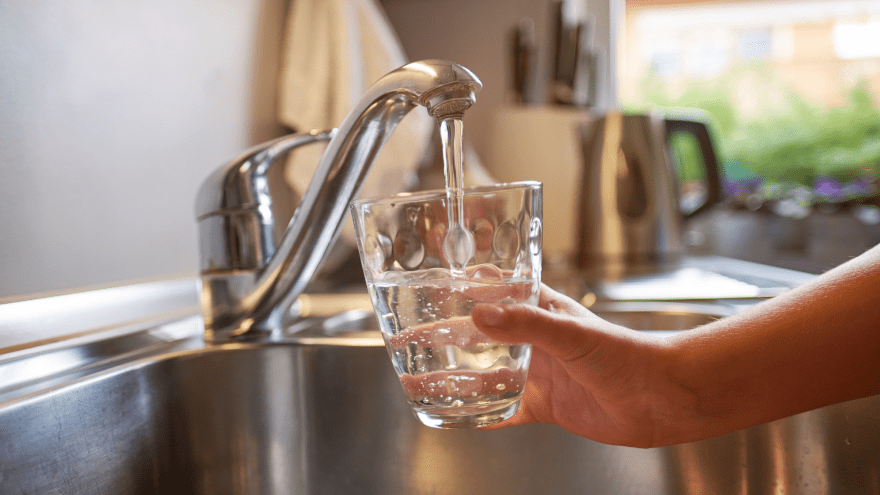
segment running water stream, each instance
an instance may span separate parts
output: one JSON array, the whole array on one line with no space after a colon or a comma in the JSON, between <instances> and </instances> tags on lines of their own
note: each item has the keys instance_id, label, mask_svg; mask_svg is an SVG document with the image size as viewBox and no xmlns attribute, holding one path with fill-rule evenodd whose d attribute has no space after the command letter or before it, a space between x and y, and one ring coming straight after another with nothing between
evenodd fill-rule
<instances>
[{"instance_id":1,"label":"running water stream","mask_svg":"<svg viewBox=\"0 0 880 495\"><path fill-rule=\"evenodd\" d=\"M443 150L444 170L446 182L448 221L448 230L443 245L443 252L449 262L451 275L461 277L465 276L465 269L468 262L473 258L475 250L475 243L474 236L464 223L463 198L464 193L463 176L462 144L463 136L463 121L459 118L448 118L440 121L439 125Z\"/></svg>"}]
</instances>

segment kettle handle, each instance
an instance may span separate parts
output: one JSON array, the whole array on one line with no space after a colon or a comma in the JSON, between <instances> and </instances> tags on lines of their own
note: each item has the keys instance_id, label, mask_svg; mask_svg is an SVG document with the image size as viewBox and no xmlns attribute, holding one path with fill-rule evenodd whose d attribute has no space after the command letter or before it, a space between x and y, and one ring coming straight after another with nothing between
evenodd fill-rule
<instances>
[{"instance_id":1,"label":"kettle handle","mask_svg":"<svg viewBox=\"0 0 880 495\"><path fill-rule=\"evenodd\" d=\"M705 122L699 120L680 118L665 118L666 140L668 146L672 135L676 132L682 131L691 134L696 138L700 149L706 174L708 189L708 195L704 203L684 217L689 218L705 211L722 201L721 171L708 128Z\"/></svg>"}]
</instances>

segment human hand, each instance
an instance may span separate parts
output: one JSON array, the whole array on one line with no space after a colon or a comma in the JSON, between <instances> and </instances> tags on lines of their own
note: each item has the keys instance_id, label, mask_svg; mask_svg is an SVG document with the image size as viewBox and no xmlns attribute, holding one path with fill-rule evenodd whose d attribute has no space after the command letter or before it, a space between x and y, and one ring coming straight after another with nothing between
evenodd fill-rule
<instances>
[{"instance_id":1,"label":"human hand","mask_svg":"<svg viewBox=\"0 0 880 495\"><path fill-rule=\"evenodd\" d=\"M578 435L608 444L647 447L669 443L665 437L669 420L676 418L675 404L688 405L687 394L673 385L668 378L665 340L618 326L600 318L570 298L543 286L538 306L481 304L474 307L471 317L477 328L491 338L510 343L528 342L533 345L530 369L520 409L510 420L485 428L492 429L534 422L557 424Z\"/></svg>"}]
</instances>

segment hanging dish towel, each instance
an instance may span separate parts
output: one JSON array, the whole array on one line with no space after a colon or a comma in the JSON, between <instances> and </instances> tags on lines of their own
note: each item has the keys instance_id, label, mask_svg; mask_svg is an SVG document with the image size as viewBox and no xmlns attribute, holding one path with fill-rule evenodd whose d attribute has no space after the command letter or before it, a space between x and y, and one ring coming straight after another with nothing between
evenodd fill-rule
<instances>
[{"instance_id":1,"label":"hanging dish towel","mask_svg":"<svg viewBox=\"0 0 880 495\"><path fill-rule=\"evenodd\" d=\"M299 132L337 127L374 82L387 73L407 63L402 47L384 12L375 0L293 0L287 23L279 95L279 120ZM433 119L426 112L415 109L403 119L384 146L366 178L361 197L369 197L394 194L405 190L413 182L418 165L426 160L435 126ZM297 151L292 166L287 167L287 179L300 195L305 191L316 169L323 151L320 146L311 150L307 147ZM350 229L342 235L350 240L353 236Z\"/></svg>"}]
</instances>

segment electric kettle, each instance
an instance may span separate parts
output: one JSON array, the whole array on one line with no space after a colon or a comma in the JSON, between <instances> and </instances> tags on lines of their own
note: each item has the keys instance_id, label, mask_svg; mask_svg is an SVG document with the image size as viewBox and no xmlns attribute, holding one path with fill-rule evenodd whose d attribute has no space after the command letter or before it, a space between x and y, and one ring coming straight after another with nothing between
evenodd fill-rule
<instances>
[{"instance_id":1,"label":"electric kettle","mask_svg":"<svg viewBox=\"0 0 880 495\"><path fill-rule=\"evenodd\" d=\"M583 169L578 215L579 233L575 255L578 268L588 274L607 280L630 274L662 270L674 267L683 255L683 220L706 210L721 200L721 179L719 166L707 125L702 118L674 117L654 112L646 114L629 114L610 112L595 117L581 125L579 130L582 149ZM678 176L671 158L670 139L677 132L691 134L699 145L706 183L700 204L682 204Z\"/></svg>"}]
</instances>

